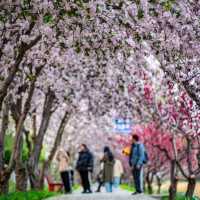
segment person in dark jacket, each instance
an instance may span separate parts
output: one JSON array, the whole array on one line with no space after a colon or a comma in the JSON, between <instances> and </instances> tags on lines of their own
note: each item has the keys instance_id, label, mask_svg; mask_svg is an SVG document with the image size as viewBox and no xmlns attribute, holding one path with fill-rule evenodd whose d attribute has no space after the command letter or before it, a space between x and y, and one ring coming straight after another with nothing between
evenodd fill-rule
<instances>
[{"instance_id":1,"label":"person in dark jacket","mask_svg":"<svg viewBox=\"0 0 200 200\"><path fill-rule=\"evenodd\" d=\"M133 195L142 193L143 191L143 168L145 157L145 149L144 144L142 144L139 140L139 136L137 135L133 135L132 138L132 144L131 151L129 159L129 163L132 169L133 176L135 184L136 190L136 191Z\"/></svg>"},{"instance_id":2,"label":"person in dark jacket","mask_svg":"<svg viewBox=\"0 0 200 200\"><path fill-rule=\"evenodd\" d=\"M103 176L103 180L105 184L106 191L108 192L112 192L113 185L114 173L114 166L115 162L114 157L109 147L105 147L104 150L104 155L103 162L104 160Z\"/></svg>"},{"instance_id":3,"label":"person in dark jacket","mask_svg":"<svg viewBox=\"0 0 200 200\"><path fill-rule=\"evenodd\" d=\"M91 152L89 151L88 147L84 144L83 143L80 147L79 157L76 166L76 168L80 175L82 183L83 189L83 193L92 193L90 185L89 177L89 173L92 172L93 172L93 156Z\"/></svg>"}]
</instances>

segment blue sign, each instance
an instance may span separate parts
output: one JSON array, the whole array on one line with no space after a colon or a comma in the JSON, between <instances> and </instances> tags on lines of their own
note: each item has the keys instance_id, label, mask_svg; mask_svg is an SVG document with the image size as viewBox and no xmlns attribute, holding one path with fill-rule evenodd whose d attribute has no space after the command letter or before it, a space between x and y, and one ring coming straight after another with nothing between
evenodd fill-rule
<instances>
[{"instance_id":1,"label":"blue sign","mask_svg":"<svg viewBox=\"0 0 200 200\"><path fill-rule=\"evenodd\" d=\"M114 120L115 126L115 132L120 133L126 134L130 134L132 131L132 129L133 123L131 119L127 119L119 118Z\"/></svg>"}]
</instances>

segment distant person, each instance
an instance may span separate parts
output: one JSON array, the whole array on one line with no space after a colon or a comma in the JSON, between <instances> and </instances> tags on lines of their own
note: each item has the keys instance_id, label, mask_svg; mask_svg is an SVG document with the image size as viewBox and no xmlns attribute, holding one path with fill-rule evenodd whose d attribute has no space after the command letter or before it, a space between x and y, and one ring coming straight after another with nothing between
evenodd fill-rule
<instances>
[{"instance_id":1,"label":"distant person","mask_svg":"<svg viewBox=\"0 0 200 200\"><path fill-rule=\"evenodd\" d=\"M121 178L124 172L123 166L121 161L119 159L115 159L114 170L114 186L115 188L119 188L120 182L121 182Z\"/></svg>"},{"instance_id":2,"label":"distant person","mask_svg":"<svg viewBox=\"0 0 200 200\"><path fill-rule=\"evenodd\" d=\"M142 144L139 140L139 136L137 135L133 135L132 138L132 144L129 161L130 167L131 165L134 180L136 189L136 192L132 195L143 193L143 165L148 161L148 157L146 152L145 149L144 144Z\"/></svg>"},{"instance_id":3,"label":"distant person","mask_svg":"<svg viewBox=\"0 0 200 200\"><path fill-rule=\"evenodd\" d=\"M89 178L89 173L92 172L93 172L93 156L91 152L89 151L88 147L84 144L83 143L80 147L79 156L76 166L76 168L80 175L82 183L83 188L83 192L81 193L92 193Z\"/></svg>"},{"instance_id":4,"label":"distant person","mask_svg":"<svg viewBox=\"0 0 200 200\"><path fill-rule=\"evenodd\" d=\"M71 187L70 172L69 164L70 160L70 155L63 149L59 149L56 154L56 158L58 162L59 166L59 170L63 184L64 184L65 193L71 193L72 191Z\"/></svg>"},{"instance_id":5,"label":"distant person","mask_svg":"<svg viewBox=\"0 0 200 200\"><path fill-rule=\"evenodd\" d=\"M97 192L101 192L101 188L104 184L103 176L103 172L104 168L103 159L101 159L100 162L100 170L97 176L98 187L96 191Z\"/></svg>"},{"instance_id":6,"label":"distant person","mask_svg":"<svg viewBox=\"0 0 200 200\"><path fill-rule=\"evenodd\" d=\"M69 170L70 176L71 186L74 186L74 160L73 160L71 155L69 151L65 152L68 154L69 158Z\"/></svg>"},{"instance_id":7,"label":"distant person","mask_svg":"<svg viewBox=\"0 0 200 200\"><path fill-rule=\"evenodd\" d=\"M110 149L109 147L105 147L104 150L104 156L103 160L104 164L103 175L103 180L105 184L106 191L108 192L112 192L113 191L113 187L114 171L114 166L115 162L113 154Z\"/></svg>"}]
</instances>

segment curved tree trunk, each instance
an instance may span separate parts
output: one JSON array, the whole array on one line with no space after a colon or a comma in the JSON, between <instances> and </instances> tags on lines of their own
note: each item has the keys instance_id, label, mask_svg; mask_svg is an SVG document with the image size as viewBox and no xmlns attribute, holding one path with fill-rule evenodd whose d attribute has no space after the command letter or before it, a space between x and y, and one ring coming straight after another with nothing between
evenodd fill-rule
<instances>
[{"instance_id":1,"label":"curved tree trunk","mask_svg":"<svg viewBox=\"0 0 200 200\"><path fill-rule=\"evenodd\" d=\"M176 162L177 161L173 160L171 162L171 173L170 171L171 177L171 181L169 191L169 200L175 200L176 198L177 191L178 179L176 175Z\"/></svg>"},{"instance_id":2,"label":"curved tree trunk","mask_svg":"<svg viewBox=\"0 0 200 200\"><path fill-rule=\"evenodd\" d=\"M187 188L186 197L188 197L189 199L193 199L192 198L194 194L196 183L196 178L194 177L190 177L188 180L188 184Z\"/></svg>"}]
</instances>

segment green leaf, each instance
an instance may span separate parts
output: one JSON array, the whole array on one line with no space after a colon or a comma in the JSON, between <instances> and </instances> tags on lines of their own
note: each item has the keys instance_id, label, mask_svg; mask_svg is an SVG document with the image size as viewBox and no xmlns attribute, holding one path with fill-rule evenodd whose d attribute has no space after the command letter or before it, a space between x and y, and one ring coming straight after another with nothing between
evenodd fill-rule
<instances>
[{"instance_id":1,"label":"green leaf","mask_svg":"<svg viewBox=\"0 0 200 200\"><path fill-rule=\"evenodd\" d=\"M78 9L74 8L70 8L72 9L67 11L67 15L70 17L77 17L81 15L78 13Z\"/></svg>"},{"instance_id":2,"label":"green leaf","mask_svg":"<svg viewBox=\"0 0 200 200\"><path fill-rule=\"evenodd\" d=\"M54 22L53 21L53 16L49 13L48 13L43 16L43 20L45 24L50 23Z\"/></svg>"},{"instance_id":3,"label":"green leaf","mask_svg":"<svg viewBox=\"0 0 200 200\"><path fill-rule=\"evenodd\" d=\"M138 19L142 19L144 16L144 11L140 8L138 11L138 16L137 14L138 18Z\"/></svg>"}]
</instances>

